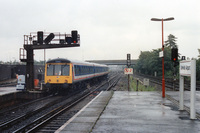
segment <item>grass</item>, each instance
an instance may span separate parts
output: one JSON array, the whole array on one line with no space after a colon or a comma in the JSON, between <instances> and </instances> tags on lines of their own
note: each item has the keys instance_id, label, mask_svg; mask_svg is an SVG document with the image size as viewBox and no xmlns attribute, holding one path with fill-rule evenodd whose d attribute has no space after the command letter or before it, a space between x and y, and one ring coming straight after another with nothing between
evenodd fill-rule
<instances>
[{"instance_id":1,"label":"grass","mask_svg":"<svg viewBox=\"0 0 200 133\"><path fill-rule=\"evenodd\" d=\"M155 88L151 86L145 86L139 82L138 83L138 91L155 91ZM137 80L132 78L131 76L130 81L130 91L136 91L137 85Z\"/></svg>"}]
</instances>

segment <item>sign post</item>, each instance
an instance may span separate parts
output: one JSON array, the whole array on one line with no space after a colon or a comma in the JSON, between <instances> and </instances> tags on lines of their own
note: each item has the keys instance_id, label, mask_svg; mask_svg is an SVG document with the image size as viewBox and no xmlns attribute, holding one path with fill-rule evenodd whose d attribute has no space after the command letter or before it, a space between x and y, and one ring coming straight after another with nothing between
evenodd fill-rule
<instances>
[{"instance_id":1,"label":"sign post","mask_svg":"<svg viewBox=\"0 0 200 133\"><path fill-rule=\"evenodd\" d=\"M179 90L180 100L179 105L179 109L182 110L184 109L184 76L189 76L191 77L191 81L190 98L190 119L195 119L196 117L195 105L196 97L196 93L195 95L196 91L196 60L192 60L188 61L181 61L180 64L180 74L179 83L180 81Z\"/></svg>"},{"instance_id":2,"label":"sign post","mask_svg":"<svg viewBox=\"0 0 200 133\"><path fill-rule=\"evenodd\" d=\"M130 54L127 54L127 67L129 68L125 70L127 70L130 71L129 67L130 67L131 64L131 55ZM128 74L128 91L130 90L130 75ZM129 73L127 72L127 73Z\"/></svg>"},{"instance_id":3,"label":"sign post","mask_svg":"<svg viewBox=\"0 0 200 133\"><path fill-rule=\"evenodd\" d=\"M128 92L130 89L130 74L133 74L133 68L124 68L124 74L128 75Z\"/></svg>"},{"instance_id":4,"label":"sign post","mask_svg":"<svg viewBox=\"0 0 200 133\"><path fill-rule=\"evenodd\" d=\"M128 75L133 74L133 68L124 68L124 74Z\"/></svg>"}]
</instances>

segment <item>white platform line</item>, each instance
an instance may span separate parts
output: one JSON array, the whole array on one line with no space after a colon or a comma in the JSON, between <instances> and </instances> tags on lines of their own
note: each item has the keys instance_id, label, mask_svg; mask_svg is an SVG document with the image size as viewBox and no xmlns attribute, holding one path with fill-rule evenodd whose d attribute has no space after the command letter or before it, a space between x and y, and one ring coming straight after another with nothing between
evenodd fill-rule
<instances>
[{"instance_id":1,"label":"white platform line","mask_svg":"<svg viewBox=\"0 0 200 133\"><path fill-rule=\"evenodd\" d=\"M102 94L102 90L97 96L86 105L77 113L63 125L57 130L56 129L55 133L59 133L71 122L83 111L86 109L84 108L86 108L97 98Z\"/></svg>"}]
</instances>

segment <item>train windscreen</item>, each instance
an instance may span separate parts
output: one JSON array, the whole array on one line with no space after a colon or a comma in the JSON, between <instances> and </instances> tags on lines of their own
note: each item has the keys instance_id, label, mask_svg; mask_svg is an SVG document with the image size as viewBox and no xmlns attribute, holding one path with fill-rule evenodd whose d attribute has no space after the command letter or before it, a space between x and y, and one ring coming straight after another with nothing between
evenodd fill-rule
<instances>
[{"instance_id":1,"label":"train windscreen","mask_svg":"<svg viewBox=\"0 0 200 133\"><path fill-rule=\"evenodd\" d=\"M70 69L69 65L59 65L49 64L47 67L47 76L69 76L69 67Z\"/></svg>"}]
</instances>

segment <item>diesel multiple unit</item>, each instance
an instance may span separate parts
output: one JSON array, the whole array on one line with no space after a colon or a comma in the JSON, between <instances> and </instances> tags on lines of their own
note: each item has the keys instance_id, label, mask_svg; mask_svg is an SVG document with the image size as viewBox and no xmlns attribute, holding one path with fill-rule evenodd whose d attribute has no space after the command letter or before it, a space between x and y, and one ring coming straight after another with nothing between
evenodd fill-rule
<instances>
[{"instance_id":1,"label":"diesel multiple unit","mask_svg":"<svg viewBox=\"0 0 200 133\"><path fill-rule=\"evenodd\" d=\"M59 58L58 59L54 59L47 62L45 66L45 83L47 88L66 88L70 86L68 85L71 85L84 81L94 78L102 76L107 76L108 72L108 67L105 65L98 64L86 62L72 61L67 59Z\"/></svg>"}]
</instances>

